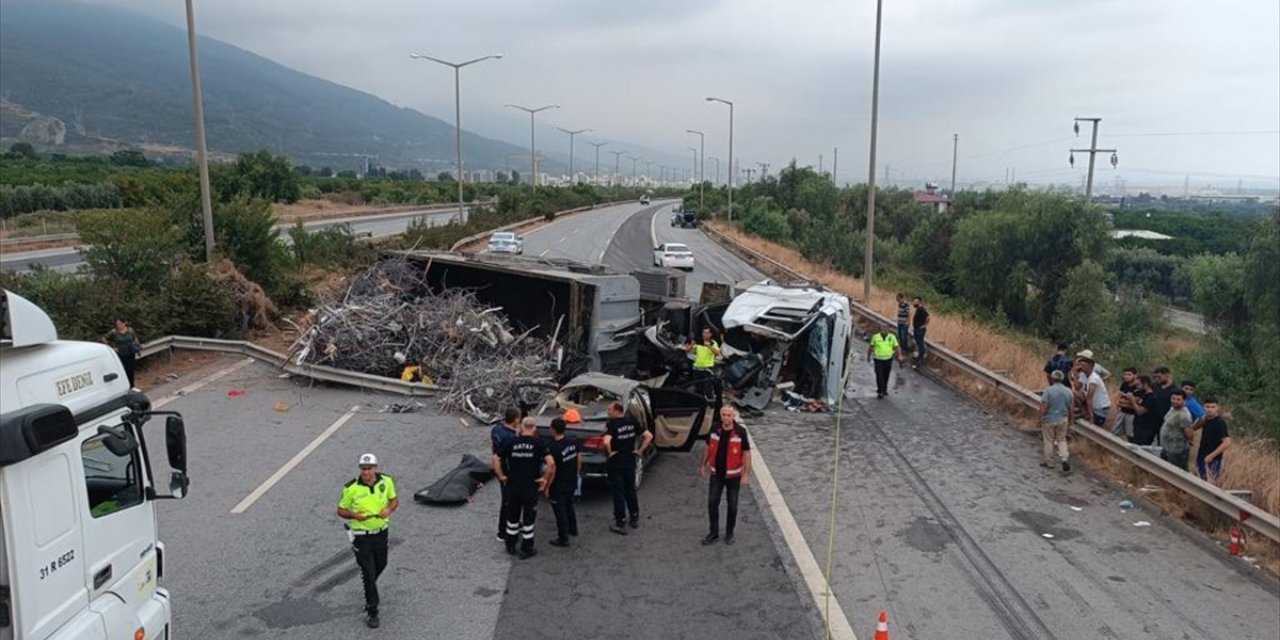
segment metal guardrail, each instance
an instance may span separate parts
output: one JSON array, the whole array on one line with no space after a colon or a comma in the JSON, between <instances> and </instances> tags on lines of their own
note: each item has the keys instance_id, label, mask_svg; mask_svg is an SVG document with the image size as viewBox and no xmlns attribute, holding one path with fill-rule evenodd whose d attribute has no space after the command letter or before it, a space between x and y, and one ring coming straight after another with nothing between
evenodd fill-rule
<instances>
[{"instance_id":1,"label":"metal guardrail","mask_svg":"<svg viewBox=\"0 0 1280 640\"><path fill-rule=\"evenodd\" d=\"M451 245L449 251L456 252L459 248L482 239L493 233L510 230L545 219L545 216L537 216L526 219L468 236L457 241ZM630 200L601 203L557 212L554 219L558 219L562 216L630 202Z\"/></svg>"},{"instance_id":2,"label":"metal guardrail","mask_svg":"<svg viewBox=\"0 0 1280 640\"><path fill-rule=\"evenodd\" d=\"M71 231L70 233L52 234L37 236L15 237L0 239L0 246L9 246L13 245L72 240L79 238L79 234Z\"/></svg>"},{"instance_id":3,"label":"metal guardrail","mask_svg":"<svg viewBox=\"0 0 1280 640\"><path fill-rule=\"evenodd\" d=\"M373 390L410 396L431 396L442 390L438 385L406 382L400 380L344 370L322 365L290 363L288 356L246 341L203 338L184 336L168 336L144 343L137 357L144 358L169 352L173 349L184 349L225 353L250 357L273 364L288 373L323 381L354 386Z\"/></svg>"},{"instance_id":4,"label":"metal guardrail","mask_svg":"<svg viewBox=\"0 0 1280 640\"><path fill-rule=\"evenodd\" d=\"M1156 455L1120 439L1108 431L1083 420L1075 422L1076 431L1102 447L1115 456L1129 461L1141 469L1232 519L1239 520L1245 526L1275 542L1280 542L1280 517L1241 499L1188 473L1178 471ZM929 353L943 362L1003 392L1011 398L1029 409L1039 409L1039 396L997 373L941 345L930 344ZM758 264L762 263L791 275L799 280L813 280L794 269L756 251L713 228L703 227L705 231L720 243L749 261ZM851 298L851 307L854 313L881 325L891 322L889 318Z\"/></svg>"}]
</instances>

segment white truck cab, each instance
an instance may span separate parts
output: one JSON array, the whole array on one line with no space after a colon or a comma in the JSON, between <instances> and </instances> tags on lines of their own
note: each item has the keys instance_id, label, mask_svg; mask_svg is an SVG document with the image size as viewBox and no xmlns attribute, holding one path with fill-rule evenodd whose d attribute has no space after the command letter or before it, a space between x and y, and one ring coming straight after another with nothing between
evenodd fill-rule
<instances>
[{"instance_id":1,"label":"white truck cab","mask_svg":"<svg viewBox=\"0 0 1280 640\"><path fill-rule=\"evenodd\" d=\"M158 585L164 571L164 546L159 542L155 500L182 497L187 491L185 430L181 416L172 412L151 412L147 396L131 391L122 366L113 350L102 344L58 340L52 321L38 307L13 293L0 288L0 640L127 639L170 638L171 605L169 593ZM154 415L165 415L166 458L172 471L167 495L158 496L144 426Z\"/></svg>"}]
</instances>

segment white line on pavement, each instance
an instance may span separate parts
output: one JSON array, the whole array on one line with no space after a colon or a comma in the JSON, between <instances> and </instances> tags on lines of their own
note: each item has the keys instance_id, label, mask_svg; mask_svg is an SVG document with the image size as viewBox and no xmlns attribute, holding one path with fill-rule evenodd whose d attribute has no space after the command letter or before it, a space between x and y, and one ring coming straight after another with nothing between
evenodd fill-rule
<instances>
[{"instance_id":1,"label":"white line on pavement","mask_svg":"<svg viewBox=\"0 0 1280 640\"><path fill-rule=\"evenodd\" d=\"M651 218L650 230L651 240L650 247L657 247L658 245L656 234L656 221L659 213L665 210L665 208L660 208L656 210Z\"/></svg>"},{"instance_id":2,"label":"white line on pavement","mask_svg":"<svg viewBox=\"0 0 1280 640\"><path fill-rule=\"evenodd\" d=\"M757 443L752 443L752 468L766 503L769 507L819 612L826 611L827 583L815 557L802 535L781 493L773 479ZM830 638L834 640L858 640L835 594L830 593L830 614L826 622Z\"/></svg>"},{"instance_id":3,"label":"white line on pavement","mask_svg":"<svg viewBox=\"0 0 1280 640\"><path fill-rule=\"evenodd\" d=\"M153 403L152 408L158 409L170 403L238 370L254 362L254 358L245 358L245 359L218 371L183 388Z\"/></svg>"},{"instance_id":4,"label":"white line on pavement","mask_svg":"<svg viewBox=\"0 0 1280 640\"><path fill-rule=\"evenodd\" d=\"M302 450L286 463L239 503L230 510L232 514L242 513L251 506L263 495L329 437L351 419L360 408L356 404L314 439Z\"/></svg>"}]
</instances>

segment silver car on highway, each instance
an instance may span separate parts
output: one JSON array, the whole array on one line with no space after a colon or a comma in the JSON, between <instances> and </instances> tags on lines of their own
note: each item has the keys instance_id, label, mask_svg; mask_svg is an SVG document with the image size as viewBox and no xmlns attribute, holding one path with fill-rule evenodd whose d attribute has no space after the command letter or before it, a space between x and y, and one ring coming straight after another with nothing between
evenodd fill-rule
<instances>
[{"instance_id":1,"label":"silver car on highway","mask_svg":"<svg viewBox=\"0 0 1280 640\"><path fill-rule=\"evenodd\" d=\"M490 236L487 247L487 252L493 254L507 254L522 255L524 247L522 238L517 234L513 232L495 232Z\"/></svg>"}]
</instances>

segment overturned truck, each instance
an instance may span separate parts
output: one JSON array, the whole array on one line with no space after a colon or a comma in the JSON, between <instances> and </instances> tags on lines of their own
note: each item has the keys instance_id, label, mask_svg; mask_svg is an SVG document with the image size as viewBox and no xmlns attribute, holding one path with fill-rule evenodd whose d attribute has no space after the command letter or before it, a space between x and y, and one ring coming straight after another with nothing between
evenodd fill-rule
<instances>
[{"instance_id":1,"label":"overturned truck","mask_svg":"<svg viewBox=\"0 0 1280 640\"><path fill-rule=\"evenodd\" d=\"M428 286L436 293L455 288L470 289L483 304L502 308L502 312L513 326L553 343L562 360L559 364L562 380L589 370L624 376L631 375L635 371L637 334L641 321L639 284L633 276L608 273L603 267L561 260L504 257L496 258L481 254L466 256L449 253L410 251L399 255L422 266Z\"/></svg>"}]
</instances>

